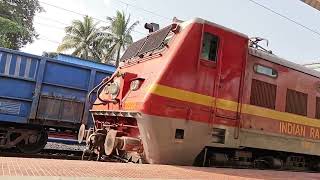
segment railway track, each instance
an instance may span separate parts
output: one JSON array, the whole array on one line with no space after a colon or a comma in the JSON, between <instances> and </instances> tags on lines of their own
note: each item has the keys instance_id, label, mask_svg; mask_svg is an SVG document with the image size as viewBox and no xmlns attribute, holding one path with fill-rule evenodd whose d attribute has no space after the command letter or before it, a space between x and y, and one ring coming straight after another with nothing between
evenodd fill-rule
<instances>
[{"instance_id":1,"label":"railway track","mask_svg":"<svg viewBox=\"0 0 320 180\"><path fill-rule=\"evenodd\" d=\"M82 155L83 151L78 150L52 149L43 149L41 152L33 154L28 154L22 153L15 149L6 149L4 150L0 150L0 157L13 157L32 158L51 159L56 159L75 160L82 160ZM120 157L116 156L108 157L104 156L100 161L107 162L117 162L126 163L129 162ZM96 157L94 155L93 158L89 161L96 161ZM88 155L87 157L86 155L84 160L88 160Z\"/></svg>"},{"instance_id":2,"label":"railway track","mask_svg":"<svg viewBox=\"0 0 320 180\"><path fill-rule=\"evenodd\" d=\"M82 151L67 150L51 149L44 149L40 152L35 154L26 154L19 152L20 151L9 149L11 150L4 150L0 151L0 156L5 157L15 157L32 158L36 158L53 159L57 159L76 160L81 160L82 152Z\"/></svg>"}]
</instances>

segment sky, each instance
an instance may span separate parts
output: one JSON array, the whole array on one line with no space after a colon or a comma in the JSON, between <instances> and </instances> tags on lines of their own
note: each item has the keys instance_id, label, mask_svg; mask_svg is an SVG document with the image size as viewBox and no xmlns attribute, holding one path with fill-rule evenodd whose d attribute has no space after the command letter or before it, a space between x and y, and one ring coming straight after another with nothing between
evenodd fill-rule
<instances>
[{"instance_id":1,"label":"sky","mask_svg":"<svg viewBox=\"0 0 320 180\"><path fill-rule=\"evenodd\" d=\"M75 19L82 19L85 14L93 17L102 25L106 25L105 20L107 16L112 17L119 10L131 15L132 22L136 21L140 22L132 34L135 41L147 35L147 31L142 26L147 22L154 22L159 24L163 27L171 23L173 17L183 20L188 20L195 17L200 17L213 22L246 34L250 37L262 37L268 39L269 43L268 49L272 50L274 54L293 62L300 64L306 64L316 62L320 62L320 11L314 9L298 0L191 0L132 0L39 0L45 11L36 15L34 21L34 25L39 36L39 39L21 49L22 51L34 54L41 55L43 51L51 52L56 50L64 35L64 27L69 25ZM254 1L303 25L312 30L308 30L277 14L257 5ZM54 5L55 7L49 5Z\"/></svg>"}]
</instances>

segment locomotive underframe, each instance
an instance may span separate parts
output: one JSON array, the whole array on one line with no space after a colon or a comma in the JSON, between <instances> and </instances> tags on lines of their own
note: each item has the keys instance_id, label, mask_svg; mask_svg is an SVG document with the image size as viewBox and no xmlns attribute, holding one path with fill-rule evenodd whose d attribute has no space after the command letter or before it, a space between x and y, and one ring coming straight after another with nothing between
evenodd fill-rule
<instances>
[{"instance_id":1,"label":"locomotive underframe","mask_svg":"<svg viewBox=\"0 0 320 180\"><path fill-rule=\"evenodd\" d=\"M267 150L264 149L250 148L235 149L231 148L205 147L197 157L193 165L197 166L218 167L248 168L267 169L290 170L302 170L300 171L309 170L314 170L319 171L320 169L319 157L310 155L300 154L287 152Z\"/></svg>"}]
</instances>

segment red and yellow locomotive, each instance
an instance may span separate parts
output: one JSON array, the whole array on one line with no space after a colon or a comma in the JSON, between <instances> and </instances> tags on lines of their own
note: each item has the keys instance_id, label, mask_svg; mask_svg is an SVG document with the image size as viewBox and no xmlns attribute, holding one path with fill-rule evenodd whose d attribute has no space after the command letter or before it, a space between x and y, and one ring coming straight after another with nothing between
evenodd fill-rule
<instances>
[{"instance_id":1,"label":"red and yellow locomotive","mask_svg":"<svg viewBox=\"0 0 320 180\"><path fill-rule=\"evenodd\" d=\"M315 168L319 166L320 142L320 74L296 64L288 62L273 55L269 52L257 48L257 44L245 35L213 23L198 18L186 22L176 23L154 32L131 45L121 58L124 62L112 76L97 87L97 98L91 111L95 124L95 135L105 136L104 147L97 149L108 155L114 155L134 161L142 160L146 163L213 166L220 165L229 165L267 167L274 168L302 168L311 167Z\"/></svg>"}]
</instances>

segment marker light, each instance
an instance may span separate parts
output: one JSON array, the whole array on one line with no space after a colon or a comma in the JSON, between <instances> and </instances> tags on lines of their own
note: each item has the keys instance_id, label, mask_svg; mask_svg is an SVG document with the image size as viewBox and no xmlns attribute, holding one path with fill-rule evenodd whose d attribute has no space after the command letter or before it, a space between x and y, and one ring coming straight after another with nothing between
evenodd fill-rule
<instances>
[{"instance_id":1,"label":"marker light","mask_svg":"<svg viewBox=\"0 0 320 180\"><path fill-rule=\"evenodd\" d=\"M131 81L130 85L130 89L131 91L135 91L139 89L140 85L140 80L138 79Z\"/></svg>"}]
</instances>

